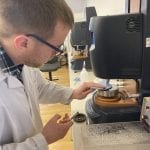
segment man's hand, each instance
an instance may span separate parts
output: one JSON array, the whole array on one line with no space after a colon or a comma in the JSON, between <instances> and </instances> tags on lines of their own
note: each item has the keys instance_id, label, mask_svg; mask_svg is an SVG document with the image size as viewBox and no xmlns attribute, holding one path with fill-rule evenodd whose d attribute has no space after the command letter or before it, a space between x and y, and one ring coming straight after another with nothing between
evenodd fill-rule
<instances>
[{"instance_id":1,"label":"man's hand","mask_svg":"<svg viewBox=\"0 0 150 150\"><path fill-rule=\"evenodd\" d=\"M73 123L70 119L68 115L69 114L65 114L65 115L60 121L61 116L57 114L53 116L44 127L42 133L44 136L48 144L49 144L53 143L58 140L64 138L64 137L69 129L72 125Z\"/></svg>"},{"instance_id":2,"label":"man's hand","mask_svg":"<svg viewBox=\"0 0 150 150\"><path fill-rule=\"evenodd\" d=\"M71 99L81 99L85 98L88 94L94 91L93 86L95 88L99 88L104 87L98 83L90 82L85 82L81 84L78 88L74 89L74 90L72 94Z\"/></svg>"}]
</instances>

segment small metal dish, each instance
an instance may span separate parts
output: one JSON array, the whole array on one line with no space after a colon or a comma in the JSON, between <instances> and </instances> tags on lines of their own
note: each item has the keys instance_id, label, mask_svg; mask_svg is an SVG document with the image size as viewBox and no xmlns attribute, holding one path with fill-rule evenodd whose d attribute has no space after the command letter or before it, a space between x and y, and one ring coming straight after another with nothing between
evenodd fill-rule
<instances>
[{"instance_id":1,"label":"small metal dish","mask_svg":"<svg viewBox=\"0 0 150 150\"><path fill-rule=\"evenodd\" d=\"M76 122L81 123L86 121L86 115L82 113L78 113L71 118Z\"/></svg>"}]
</instances>

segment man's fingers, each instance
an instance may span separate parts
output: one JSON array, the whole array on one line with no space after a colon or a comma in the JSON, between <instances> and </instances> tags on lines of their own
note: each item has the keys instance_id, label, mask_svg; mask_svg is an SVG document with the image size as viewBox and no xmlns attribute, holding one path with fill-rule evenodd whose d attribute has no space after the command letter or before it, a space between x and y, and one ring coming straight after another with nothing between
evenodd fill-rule
<instances>
[{"instance_id":1,"label":"man's fingers","mask_svg":"<svg viewBox=\"0 0 150 150\"><path fill-rule=\"evenodd\" d=\"M100 88L105 87L99 83L91 82L84 82L83 85L84 83L86 87L89 88L93 87Z\"/></svg>"},{"instance_id":2,"label":"man's fingers","mask_svg":"<svg viewBox=\"0 0 150 150\"><path fill-rule=\"evenodd\" d=\"M90 89L83 92L84 97L85 96L90 93L94 91L93 89Z\"/></svg>"},{"instance_id":3,"label":"man's fingers","mask_svg":"<svg viewBox=\"0 0 150 150\"><path fill-rule=\"evenodd\" d=\"M68 114L66 113L64 117L58 122L61 123L65 123L70 121L71 120Z\"/></svg>"},{"instance_id":4,"label":"man's fingers","mask_svg":"<svg viewBox=\"0 0 150 150\"><path fill-rule=\"evenodd\" d=\"M59 114L55 114L50 120L50 122L52 122L56 123L61 117Z\"/></svg>"},{"instance_id":5,"label":"man's fingers","mask_svg":"<svg viewBox=\"0 0 150 150\"><path fill-rule=\"evenodd\" d=\"M71 120L68 114L66 113L65 116L62 119L60 119L62 117L59 114L56 114L48 121L52 123L53 122L53 123L57 123L58 121L59 120L59 123L63 124L62 123L68 123L68 122L71 122ZM60 120L59 119L60 119Z\"/></svg>"},{"instance_id":6,"label":"man's fingers","mask_svg":"<svg viewBox=\"0 0 150 150\"><path fill-rule=\"evenodd\" d=\"M69 119L69 114L68 116L67 112L63 118L63 120Z\"/></svg>"},{"instance_id":7,"label":"man's fingers","mask_svg":"<svg viewBox=\"0 0 150 150\"><path fill-rule=\"evenodd\" d=\"M59 123L62 124L69 124L69 126L73 124L74 123L70 120L59 120Z\"/></svg>"}]
</instances>

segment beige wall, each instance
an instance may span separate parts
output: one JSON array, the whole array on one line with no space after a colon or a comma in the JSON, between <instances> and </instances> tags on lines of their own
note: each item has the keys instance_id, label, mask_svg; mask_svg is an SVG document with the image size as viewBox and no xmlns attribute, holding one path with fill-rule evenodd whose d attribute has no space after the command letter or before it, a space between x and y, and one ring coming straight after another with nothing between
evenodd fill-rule
<instances>
[{"instance_id":1,"label":"beige wall","mask_svg":"<svg viewBox=\"0 0 150 150\"><path fill-rule=\"evenodd\" d=\"M66 0L66 1L71 8L74 14L75 20L76 21L83 21L85 17L84 16L84 10L87 4L87 0Z\"/></svg>"},{"instance_id":2,"label":"beige wall","mask_svg":"<svg viewBox=\"0 0 150 150\"><path fill-rule=\"evenodd\" d=\"M120 14L125 12L125 0L87 0L87 6L95 6L97 11L98 15L103 16L103 15L107 15Z\"/></svg>"},{"instance_id":3,"label":"beige wall","mask_svg":"<svg viewBox=\"0 0 150 150\"><path fill-rule=\"evenodd\" d=\"M125 0L66 0L66 1L73 11L75 19L75 21L81 21L85 20L85 15L84 10L86 6L95 6L96 8L96 10L98 14L99 15L104 16L102 15L107 15L120 14L125 12Z\"/></svg>"}]
</instances>

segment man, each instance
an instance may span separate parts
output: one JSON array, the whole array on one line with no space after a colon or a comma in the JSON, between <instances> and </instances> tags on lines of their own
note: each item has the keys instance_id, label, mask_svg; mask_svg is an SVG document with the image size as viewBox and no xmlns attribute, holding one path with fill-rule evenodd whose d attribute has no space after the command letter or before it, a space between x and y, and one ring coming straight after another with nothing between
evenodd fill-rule
<instances>
[{"instance_id":1,"label":"man","mask_svg":"<svg viewBox=\"0 0 150 150\"><path fill-rule=\"evenodd\" d=\"M59 47L64 41L65 38L73 24L73 16L71 10L63 0L0 0L0 117L1 121L0 126L0 150L48 150L48 145L64 137L69 129L72 125L72 122L67 114L60 120L61 116L56 113L43 128L39 111L39 103L55 103L59 102L65 104L69 104L72 99L81 99L91 92L92 92L91 87L95 86L99 87L100 85L93 83L84 83L77 89L72 89L60 86L52 82L46 82L41 75L39 69L35 68L40 66L61 51Z\"/></svg>"}]
</instances>

